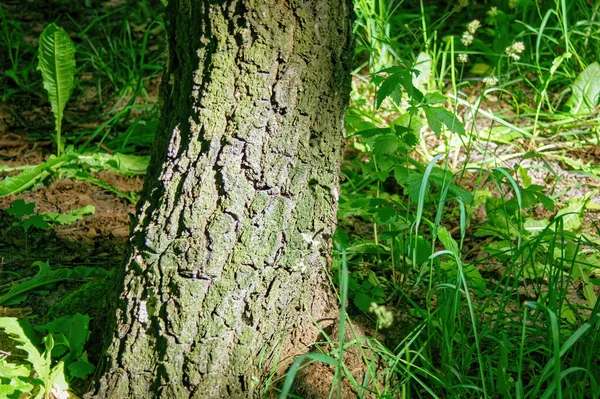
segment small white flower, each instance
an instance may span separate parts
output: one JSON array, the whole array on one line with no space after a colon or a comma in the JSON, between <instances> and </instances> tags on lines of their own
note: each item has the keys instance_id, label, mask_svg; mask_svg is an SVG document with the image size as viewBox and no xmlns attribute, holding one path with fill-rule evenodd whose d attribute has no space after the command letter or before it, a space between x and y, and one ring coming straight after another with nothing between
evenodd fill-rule
<instances>
[{"instance_id":1,"label":"small white flower","mask_svg":"<svg viewBox=\"0 0 600 399\"><path fill-rule=\"evenodd\" d=\"M463 32L462 38L461 39L461 43L465 46L467 47L471 45L473 41L474 37L473 35L468 32Z\"/></svg>"},{"instance_id":2,"label":"small white flower","mask_svg":"<svg viewBox=\"0 0 600 399\"><path fill-rule=\"evenodd\" d=\"M494 76L487 76L482 79L482 80L486 87L492 87L497 85L498 83L498 78Z\"/></svg>"},{"instance_id":3,"label":"small white flower","mask_svg":"<svg viewBox=\"0 0 600 399\"><path fill-rule=\"evenodd\" d=\"M468 61L468 55L464 53L459 53L457 57L457 61L460 63L467 63Z\"/></svg>"},{"instance_id":4,"label":"small white flower","mask_svg":"<svg viewBox=\"0 0 600 399\"><path fill-rule=\"evenodd\" d=\"M479 20L474 20L467 24L467 30L471 35L475 35L476 31L481 27L481 24Z\"/></svg>"},{"instance_id":5,"label":"small white flower","mask_svg":"<svg viewBox=\"0 0 600 399\"><path fill-rule=\"evenodd\" d=\"M525 46L523 42L515 42L510 46L505 49L506 55L516 61L520 60L520 56L519 54L523 52L525 50Z\"/></svg>"},{"instance_id":6,"label":"small white flower","mask_svg":"<svg viewBox=\"0 0 600 399\"><path fill-rule=\"evenodd\" d=\"M512 46L513 50L517 53L521 53L525 50L525 46L523 42L519 41L520 42L515 42Z\"/></svg>"}]
</instances>

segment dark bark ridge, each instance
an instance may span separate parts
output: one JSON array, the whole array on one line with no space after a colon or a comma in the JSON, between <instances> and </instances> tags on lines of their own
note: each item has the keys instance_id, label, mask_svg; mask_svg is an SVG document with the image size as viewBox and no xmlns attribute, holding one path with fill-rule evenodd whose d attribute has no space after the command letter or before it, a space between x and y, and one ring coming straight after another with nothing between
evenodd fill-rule
<instances>
[{"instance_id":1,"label":"dark bark ridge","mask_svg":"<svg viewBox=\"0 0 600 399\"><path fill-rule=\"evenodd\" d=\"M339 168L343 143L343 120L349 92L350 42L350 4L344 0L283 1L279 0L241 1L170 0L167 12L169 57L161 89L161 122L138 211L139 220L132 231L116 318L106 361L108 370L100 380L94 397L223 398L257 398L266 379L303 317L325 305L316 303L329 259L337 209Z\"/></svg>"}]
</instances>

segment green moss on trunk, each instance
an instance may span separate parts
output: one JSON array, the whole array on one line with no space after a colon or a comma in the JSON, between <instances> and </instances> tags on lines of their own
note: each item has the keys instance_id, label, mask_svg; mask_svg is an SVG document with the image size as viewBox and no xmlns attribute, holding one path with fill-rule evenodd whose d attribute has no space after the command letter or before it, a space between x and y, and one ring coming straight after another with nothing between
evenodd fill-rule
<instances>
[{"instance_id":1,"label":"green moss on trunk","mask_svg":"<svg viewBox=\"0 0 600 399\"><path fill-rule=\"evenodd\" d=\"M344 114L349 92L350 28L351 4L344 0L283 1L277 0L245 1L170 0L167 15L170 53L161 93L161 122L138 214L139 220L132 233L130 250L123 277L123 291L107 356L108 371L101 379L94 397L105 398L257 398L280 352L279 344L295 339L307 318L306 314L328 306L316 302L325 298L323 280L329 257L337 207L338 177L343 141Z\"/></svg>"}]
</instances>

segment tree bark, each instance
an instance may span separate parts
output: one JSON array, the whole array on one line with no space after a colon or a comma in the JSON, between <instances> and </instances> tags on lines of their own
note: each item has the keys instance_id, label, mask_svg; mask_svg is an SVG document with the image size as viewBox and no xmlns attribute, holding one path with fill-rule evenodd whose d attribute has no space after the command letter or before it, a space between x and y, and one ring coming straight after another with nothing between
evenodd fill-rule
<instances>
[{"instance_id":1,"label":"tree bark","mask_svg":"<svg viewBox=\"0 0 600 399\"><path fill-rule=\"evenodd\" d=\"M333 317L334 306L324 274L330 262L331 238L335 228L338 194L338 176L343 142L345 109L349 98L351 47L351 4L345 0L169 0L166 17L169 53L161 90L161 120L135 224L130 237L130 251L117 289L122 289L106 359L106 369L92 397L101 398L259 398L265 379L299 344L308 345L318 332L307 327L308 313L317 318Z\"/></svg>"}]
</instances>

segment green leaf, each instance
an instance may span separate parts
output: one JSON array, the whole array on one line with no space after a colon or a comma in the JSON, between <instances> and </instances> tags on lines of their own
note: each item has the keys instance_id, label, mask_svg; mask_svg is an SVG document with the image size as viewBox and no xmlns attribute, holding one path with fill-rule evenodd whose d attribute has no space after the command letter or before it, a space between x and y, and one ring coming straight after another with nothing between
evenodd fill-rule
<instances>
[{"instance_id":1,"label":"green leaf","mask_svg":"<svg viewBox=\"0 0 600 399\"><path fill-rule=\"evenodd\" d=\"M376 155L390 154L396 152L401 143L399 139L396 135L392 134L388 134L381 136L377 137L373 145L373 153Z\"/></svg>"},{"instance_id":2,"label":"green leaf","mask_svg":"<svg viewBox=\"0 0 600 399\"><path fill-rule=\"evenodd\" d=\"M12 194L17 194L27 189L37 183L42 181L47 177L53 173L59 168L65 164L77 159L72 155L64 155L66 156L57 157L51 156L49 160L33 168L28 169L17 175L4 178L4 180L0 181L0 198Z\"/></svg>"},{"instance_id":3,"label":"green leaf","mask_svg":"<svg viewBox=\"0 0 600 399\"><path fill-rule=\"evenodd\" d=\"M61 128L64 110L66 104L71 94L74 84L74 76L76 71L75 64L75 47L68 34L61 28L52 23L46 27L40 36L39 45L38 62L38 69L42 74L44 88L48 91L48 96L55 119L55 125L57 141L57 153L59 156L62 149L61 136Z\"/></svg>"},{"instance_id":4,"label":"green leaf","mask_svg":"<svg viewBox=\"0 0 600 399\"><path fill-rule=\"evenodd\" d=\"M78 220L82 219L86 215L90 215L95 213L95 207L91 205L88 205L83 207L64 214L54 213L46 213L39 215L51 222L57 224L64 225L71 224Z\"/></svg>"},{"instance_id":5,"label":"green leaf","mask_svg":"<svg viewBox=\"0 0 600 399\"><path fill-rule=\"evenodd\" d=\"M71 376L77 378L84 379L93 372L95 368L92 364L87 361L80 360L70 364L68 367L67 367Z\"/></svg>"},{"instance_id":6,"label":"green leaf","mask_svg":"<svg viewBox=\"0 0 600 399\"><path fill-rule=\"evenodd\" d=\"M572 94L564 105L572 115L583 115L588 114L594 111L598 102L600 91L600 64L597 62L593 62L583 71L579 75L572 86Z\"/></svg>"},{"instance_id":7,"label":"green leaf","mask_svg":"<svg viewBox=\"0 0 600 399\"><path fill-rule=\"evenodd\" d=\"M432 93L427 93L425 96L425 100L428 105L433 105L447 102L447 97L441 93L437 92L430 92Z\"/></svg>"},{"instance_id":8,"label":"green leaf","mask_svg":"<svg viewBox=\"0 0 600 399\"><path fill-rule=\"evenodd\" d=\"M397 103L399 103L401 95L400 86L404 88L410 97L413 98L417 101L421 101L423 95L418 89L413 86L413 73L418 74L418 70L412 70L402 67L392 67L380 71L390 75L382 81L378 88L376 105L378 109L385 98L390 97ZM376 83L378 79L373 78L373 82Z\"/></svg>"},{"instance_id":9,"label":"green leaf","mask_svg":"<svg viewBox=\"0 0 600 399\"><path fill-rule=\"evenodd\" d=\"M34 227L43 230L47 230L49 226L47 222L42 215L33 215L22 221L22 226L26 233L28 231L30 227Z\"/></svg>"},{"instance_id":10,"label":"green leaf","mask_svg":"<svg viewBox=\"0 0 600 399\"><path fill-rule=\"evenodd\" d=\"M582 215L590 196L586 195L583 199L577 199L573 198L568 201L568 205L564 208L558 211L556 217L562 217L563 227L564 230L574 232L578 230L582 223Z\"/></svg>"},{"instance_id":11,"label":"green leaf","mask_svg":"<svg viewBox=\"0 0 600 399\"><path fill-rule=\"evenodd\" d=\"M28 366L21 364L7 363L4 358L0 358L0 398L17 398L24 397L24 393L30 392L35 387L30 383L29 383L31 371Z\"/></svg>"},{"instance_id":12,"label":"green leaf","mask_svg":"<svg viewBox=\"0 0 600 399\"><path fill-rule=\"evenodd\" d=\"M83 353L84 346L88 339L90 334L89 328L90 316L78 314L61 317L46 324L34 327L37 330L46 333L63 334L66 338L70 352L74 359L78 359Z\"/></svg>"},{"instance_id":13,"label":"green leaf","mask_svg":"<svg viewBox=\"0 0 600 399\"><path fill-rule=\"evenodd\" d=\"M440 107L436 107L424 106L423 108L425 112L428 124L438 137L442 130L442 124L446 126L451 132L459 134L465 134L465 130L464 127L455 114Z\"/></svg>"},{"instance_id":14,"label":"green leaf","mask_svg":"<svg viewBox=\"0 0 600 399\"><path fill-rule=\"evenodd\" d=\"M459 256L460 252L458 244L452 237L445 227L440 226L438 232L438 238L440 241L448 251L452 252L455 256Z\"/></svg>"},{"instance_id":15,"label":"green leaf","mask_svg":"<svg viewBox=\"0 0 600 399\"><path fill-rule=\"evenodd\" d=\"M371 304L374 301L371 296L367 295L363 293L356 293L353 302L356 307L360 310L364 312L368 312Z\"/></svg>"},{"instance_id":16,"label":"green leaf","mask_svg":"<svg viewBox=\"0 0 600 399\"><path fill-rule=\"evenodd\" d=\"M375 218L376 224L389 224L394 222L396 217L397 211L393 207L389 206L383 206L385 207L378 208L373 211Z\"/></svg>"},{"instance_id":17,"label":"green leaf","mask_svg":"<svg viewBox=\"0 0 600 399\"><path fill-rule=\"evenodd\" d=\"M41 353L37 346L39 341L31 325L26 320L9 317L0 317L0 329L3 329L12 339L18 343L17 347L27 353L25 359L32 365L40 379L45 382L48 381L50 374L51 361L49 353ZM41 395L44 391L44 386L41 387Z\"/></svg>"},{"instance_id":18,"label":"green leaf","mask_svg":"<svg viewBox=\"0 0 600 399\"><path fill-rule=\"evenodd\" d=\"M99 170L104 170L108 169L127 176L144 175L149 163L149 156L140 156L136 155L115 153L116 154L96 153L90 155L79 155L78 158L79 162L86 164L92 167L92 171ZM366 128L372 128L373 124L368 124Z\"/></svg>"},{"instance_id":19,"label":"green leaf","mask_svg":"<svg viewBox=\"0 0 600 399\"><path fill-rule=\"evenodd\" d=\"M140 175L145 174L149 163L150 156L139 156L137 155L123 154L118 153L113 155L111 159L107 162L114 170L120 173L128 176L135 175Z\"/></svg>"},{"instance_id":20,"label":"green leaf","mask_svg":"<svg viewBox=\"0 0 600 399\"><path fill-rule=\"evenodd\" d=\"M30 215L34 213L35 204L34 202L30 203L25 203L24 199L17 199L11 203L11 208L7 209L7 213L11 214L14 218L20 218L26 215Z\"/></svg>"},{"instance_id":21,"label":"green leaf","mask_svg":"<svg viewBox=\"0 0 600 399\"><path fill-rule=\"evenodd\" d=\"M92 277L103 277L109 273L107 270L99 267L91 267L79 266L75 268L60 268L53 271L47 262L36 261L31 265L39 267L39 270L34 277L33 277L13 286L10 290L0 297L0 305L13 305L21 302L27 298L27 293L40 291L41 287L45 287L58 282L72 279L77 280Z\"/></svg>"}]
</instances>

